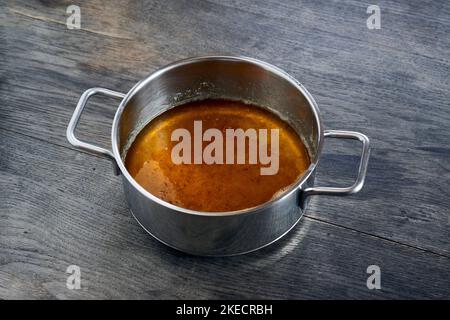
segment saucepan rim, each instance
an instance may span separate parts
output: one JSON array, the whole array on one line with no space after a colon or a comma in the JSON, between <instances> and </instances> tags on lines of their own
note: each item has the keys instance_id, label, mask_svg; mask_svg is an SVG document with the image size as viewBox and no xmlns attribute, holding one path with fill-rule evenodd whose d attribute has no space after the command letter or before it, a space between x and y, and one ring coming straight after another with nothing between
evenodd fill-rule
<instances>
[{"instance_id":1,"label":"saucepan rim","mask_svg":"<svg viewBox=\"0 0 450 320\"><path fill-rule=\"evenodd\" d=\"M257 59L241 56L209 55L208 56L194 57L177 61L163 67L151 73L130 89L121 102L116 112L112 125L111 137L113 154L116 162L122 174L133 187L146 197L155 202L170 209L175 210L182 213L201 216L216 217L249 214L265 210L299 190L301 186L309 177L314 172L320 157L323 145L324 134L322 120L319 109L316 102L312 96L302 84L286 72L279 68L266 62ZM255 65L268 71L286 80L292 85L304 96L313 112L317 126L318 136L317 149L315 159L312 160L308 168L301 177L286 190L276 197L260 205L239 210L218 212L198 211L177 206L161 199L147 191L135 181L126 168L119 151L119 132L118 127L122 114L129 102L135 94L141 90L150 82L166 72L184 65L201 62L212 61L218 61L216 60L229 61L246 62Z\"/></svg>"}]
</instances>

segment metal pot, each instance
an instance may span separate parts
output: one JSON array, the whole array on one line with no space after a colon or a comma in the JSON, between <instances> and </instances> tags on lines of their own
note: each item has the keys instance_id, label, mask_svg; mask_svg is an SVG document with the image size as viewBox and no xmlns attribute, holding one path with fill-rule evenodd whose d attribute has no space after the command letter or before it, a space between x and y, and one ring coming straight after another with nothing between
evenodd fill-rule
<instances>
[{"instance_id":1,"label":"metal pot","mask_svg":"<svg viewBox=\"0 0 450 320\"><path fill-rule=\"evenodd\" d=\"M349 131L324 130L319 110L313 98L301 84L282 70L267 63L252 58L227 56L208 56L177 61L153 73L138 83L126 94L100 88L89 89L81 96L67 129L67 139L75 147L108 157L113 161L117 174L121 173L126 197L133 215L141 226L154 237L169 246L187 253L198 255L217 256L243 254L271 244L291 230L301 218L311 195L348 195L358 192L363 187L369 156L369 139L361 133ZM310 155L311 163L308 169L294 185L276 198L259 206L243 210L217 213L200 212L178 207L162 200L146 191L131 177L124 164L124 160L128 147L139 132L147 123L163 112L186 102L204 98L227 98L250 102L271 110L290 123L303 139ZM363 146L357 179L352 186L344 188L314 186L315 169L320 158L324 137L360 140ZM112 151L78 140L74 132L83 110L90 97L96 94L101 94L122 99L112 124Z\"/></svg>"}]
</instances>

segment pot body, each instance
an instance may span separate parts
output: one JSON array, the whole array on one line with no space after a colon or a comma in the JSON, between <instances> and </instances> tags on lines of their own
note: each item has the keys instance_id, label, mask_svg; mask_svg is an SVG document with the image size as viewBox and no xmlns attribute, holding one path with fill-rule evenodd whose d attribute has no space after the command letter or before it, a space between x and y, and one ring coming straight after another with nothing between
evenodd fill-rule
<instances>
[{"instance_id":1,"label":"pot body","mask_svg":"<svg viewBox=\"0 0 450 320\"><path fill-rule=\"evenodd\" d=\"M300 187L267 206L253 210L244 214L220 215L216 216L204 215L188 214L155 201L138 192L128 179L123 178L123 184L128 204L135 218L145 230L158 240L171 247L190 254L209 256L224 256L242 254L256 250L272 243L290 231L301 218L309 198L302 204L302 188L313 185L314 173Z\"/></svg>"},{"instance_id":2,"label":"pot body","mask_svg":"<svg viewBox=\"0 0 450 320\"><path fill-rule=\"evenodd\" d=\"M327 194L342 195L354 193L360 190L363 184L367 167L369 144L368 138L359 133L347 131L324 131L318 108L313 98L300 83L283 71L267 63L250 58L221 56L210 56L183 60L165 67L153 73L133 87L126 95L105 89L97 88L90 89L83 94L66 131L68 139L74 146L110 157L113 161L117 172L122 174L124 190L130 208L134 216L143 228L160 241L174 248L190 254L213 256L235 255L253 251L274 242L293 228L303 215L310 195L317 194ZM214 213L193 211L175 206L160 199L143 189L129 174L124 164L127 151L136 136L145 125L163 112L187 102L207 98L218 98L233 99L251 103L269 109L292 126L302 138L310 156L311 164L308 169L291 188L272 200L260 206L238 211ZM357 179L353 185L347 188L330 188L314 187L315 168L320 157L323 141L326 136L337 138L357 139L363 143L363 151ZM97 93L101 93L123 99L116 113L112 127L112 152L89 143L79 141L73 133L82 111L90 96ZM247 186L254 189L259 186Z\"/></svg>"}]
</instances>

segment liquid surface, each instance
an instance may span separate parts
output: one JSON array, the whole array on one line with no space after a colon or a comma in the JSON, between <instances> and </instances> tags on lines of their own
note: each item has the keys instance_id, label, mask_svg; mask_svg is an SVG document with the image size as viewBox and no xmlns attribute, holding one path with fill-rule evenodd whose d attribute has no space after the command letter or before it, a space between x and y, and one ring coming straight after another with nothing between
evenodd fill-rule
<instances>
[{"instance_id":1,"label":"liquid surface","mask_svg":"<svg viewBox=\"0 0 450 320\"><path fill-rule=\"evenodd\" d=\"M292 127L273 113L256 106L228 100L205 100L185 104L172 109L152 120L138 135L127 152L125 164L132 177L145 189L152 194L172 204L192 210L214 212L233 211L253 207L267 202L294 183L310 164L308 153L301 139ZM210 128L216 128L223 132L227 129L269 129L268 152L270 156L270 129L279 129L279 171L273 175L261 175L260 168L269 165L255 164L249 164L248 139L246 143L246 160L245 164L190 164L175 164L172 160L172 148L180 142L171 140L172 133L175 129L184 128L194 137L194 122L201 119L203 132ZM203 149L211 142L203 141ZM225 156L225 138L222 149Z\"/></svg>"}]
</instances>

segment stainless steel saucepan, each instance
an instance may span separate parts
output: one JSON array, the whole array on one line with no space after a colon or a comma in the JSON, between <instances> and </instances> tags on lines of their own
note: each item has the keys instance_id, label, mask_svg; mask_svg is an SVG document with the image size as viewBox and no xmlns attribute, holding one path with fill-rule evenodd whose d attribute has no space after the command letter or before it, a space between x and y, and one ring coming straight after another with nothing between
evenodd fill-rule
<instances>
[{"instance_id":1,"label":"stainless steel saucepan","mask_svg":"<svg viewBox=\"0 0 450 320\"><path fill-rule=\"evenodd\" d=\"M132 213L141 226L154 237L169 246L190 254L214 256L243 254L271 244L291 230L301 218L311 195L348 195L358 192L363 186L369 158L369 139L361 133L350 131L324 130L319 110L313 98L301 84L282 70L267 63L251 58L227 56L207 56L178 61L156 71L138 83L126 94L102 88L92 88L83 93L67 128L67 139L75 147L108 157L113 161L117 173L122 175L123 185L127 200ZM123 163L128 149L138 133L148 122L169 109L186 102L205 98L224 98L245 101L270 109L292 125L303 139L310 155L311 165L292 187L270 201L256 207L237 211L213 213L195 211L179 207L162 200L142 188L131 176ZM362 143L362 151L357 178L353 185L345 188L314 186L315 170L321 155L323 141L325 137L358 140ZM112 123L112 151L80 140L74 134L82 112L90 97L96 94L101 94L117 98L121 101ZM259 186L248 186L255 189Z\"/></svg>"}]
</instances>

